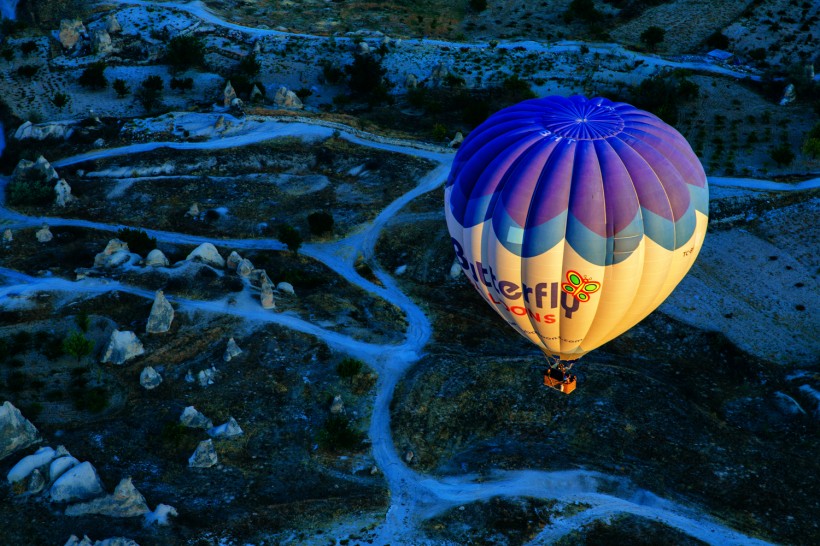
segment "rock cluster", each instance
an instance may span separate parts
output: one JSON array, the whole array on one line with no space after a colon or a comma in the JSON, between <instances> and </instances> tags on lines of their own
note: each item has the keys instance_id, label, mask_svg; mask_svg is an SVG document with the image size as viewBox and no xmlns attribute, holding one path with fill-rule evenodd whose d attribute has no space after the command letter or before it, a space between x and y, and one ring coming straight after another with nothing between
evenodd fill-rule
<instances>
[{"instance_id":1,"label":"rock cluster","mask_svg":"<svg viewBox=\"0 0 820 546\"><path fill-rule=\"evenodd\" d=\"M193 406L189 406L184 409L180 417L180 424L189 428L194 428L209 429L213 428L213 422L200 412Z\"/></svg>"},{"instance_id":2,"label":"rock cluster","mask_svg":"<svg viewBox=\"0 0 820 546\"><path fill-rule=\"evenodd\" d=\"M61 122L57 122L38 124L34 125L31 121L27 121L18 127L14 134L14 138L18 140L25 140L29 139L36 140L43 140L47 138L66 139L70 137L74 131L73 123Z\"/></svg>"},{"instance_id":3,"label":"rock cluster","mask_svg":"<svg viewBox=\"0 0 820 546\"><path fill-rule=\"evenodd\" d=\"M114 268L124 264L130 260L130 254L128 244L125 242L115 238L110 240L103 251L95 256L94 263L94 268Z\"/></svg>"},{"instance_id":4,"label":"rock cluster","mask_svg":"<svg viewBox=\"0 0 820 546\"><path fill-rule=\"evenodd\" d=\"M111 52L113 48L111 38L107 30L103 29L98 29L93 32L91 38L91 45L93 53L104 54Z\"/></svg>"},{"instance_id":5,"label":"rock cluster","mask_svg":"<svg viewBox=\"0 0 820 546\"><path fill-rule=\"evenodd\" d=\"M69 203L75 200L75 197L71 195L71 187L64 179L60 179L54 187L54 190L56 194L55 204L61 207L65 207Z\"/></svg>"},{"instance_id":6,"label":"rock cluster","mask_svg":"<svg viewBox=\"0 0 820 546\"><path fill-rule=\"evenodd\" d=\"M155 299L153 303L147 323L146 328L146 333L163 333L168 332L174 317L174 312L173 308L164 295L163 290L156 291Z\"/></svg>"},{"instance_id":7,"label":"rock cluster","mask_svg":"<svg viewBox=\"0 0 820 546\"><path fill-rule=\"evenodd\" d=\"M297 95L292 91L283 86L282 85L277 91L274 97L274 105L280 108L301 109L303 108L303 104Z\"/></svg>"},{"instance_id":8,"label":"rock cluster","mask_svg":"<svg viewBox=\"0 0 820 546\"><path fill-rule=\"evenodd\" d=\"M115 517L132 517L141 516L150 511L144 497L133 484L131 478L123 478L115 488L113 493L89 501L71 505L66 508L65 514L69 516L77 516L93 514Z\"/></svg>"},{"instance_id":9,"label":"rock cluster","mask_svg":"<svg viewBox=\"0 0 820 546\"><path fill-rule=\"evenodd\" d=\"M226 349L223 356L223 361L228 362L238 355L242 353L242 351L239 347L232 336L228 341Z\"/></svg>"},{"instance_id":10,"label":"rock cluster","mask_svg":"<svg viewBox=\"0 0 820 546\"><path fill-rule=\"evenodd\" d=\"M133 540L122 537L114 537L97 541L93 541L85 534L82 540L75 535L72 534L64 546L139 546L139 544Z\"/></svg>"},{"instance_id":11,"label":"rock cluster","mask_svg":"<svg viewBox=\"0 0 820 546\"><path fill-rule=\"evenodd\" d=\"M221 268L225 267L225 260L219 253L215 246L211 243L202 243L185 258L189 261L195 260L217 268Z\"/></svg>"},{"instance_id":12,"label":"rock cluster","mask_svg":"<svg viewBox=\"0 0 820 546\"><path fill-rule=\"evenodd\" d=\"M135 358L137 356L144 354L144 347L133 331L122 331L114 330L111 335L108 345L103 355L102 362L107 363L109 362L118 365L124 364L128 360Z\"/></svg>"},{"instance_id":13,"label":"rock cluster","mask_svg":"<svg viewBox=\"0 0 820 546\"><path fill-rule=\"evenodd\" d=\"M81 20L77 19L71 20L65 19L60 21L60 27L58 37L60 44L66 49L72 49L82 38L86 34L86 30Z\"/></svg>"}]
</instances>

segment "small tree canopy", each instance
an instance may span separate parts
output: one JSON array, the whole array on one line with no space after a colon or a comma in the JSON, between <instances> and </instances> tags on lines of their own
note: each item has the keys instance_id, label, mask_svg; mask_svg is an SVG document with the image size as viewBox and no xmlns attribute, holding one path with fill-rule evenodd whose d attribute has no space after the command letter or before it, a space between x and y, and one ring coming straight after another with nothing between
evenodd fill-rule
<instances>
[{"instance_id":1,"label":"small tree canopy","mask_svg":"<svg viewBox=\"0 0 820 546\"><path fill-rule=\"evenodd\" d=\"M94 347L93 341L88 339L80 331L75 331L63 340L63 350L66 354L76 357L78 364L82 358L91 354Z\"/></svg>"},{"instance_id":2,"label":"small tree canopy","mask_svg":"<svg viewBox=\"0 0 820 546\"><path fill-rule=\"evenodd\" d=\"M97 61L85 69L82 73L79 79L79 83L84 87L92 89L104 89L109 84L104 74L106 66L105 61Z\"/></svg>"},{"instance_id":3,"label":"small tree canopy","mask_svg":"<svg viewBox=\"0 0 820 546\"><path fill-rule=\"evenodd\" d=\"M166 61L171 67L174 72L200 67L204 64L205 47L202 41L199 37L192 35L183 35L181 36L176 36L169 41L166 50Z\"/></svg>"},{"instance_id":4,"label":"small tree canopy","mask_svg":"<svg viewBox=\"0 0 820 546\"><path fill-rule=\"evenodd\" d=\"M656 45L663 41L665 36L665 31L663 28L656 26L651 26L641 33L640 38L641 42L647 45L650 49L654 51Z\"/></svg>"}]
</instances>

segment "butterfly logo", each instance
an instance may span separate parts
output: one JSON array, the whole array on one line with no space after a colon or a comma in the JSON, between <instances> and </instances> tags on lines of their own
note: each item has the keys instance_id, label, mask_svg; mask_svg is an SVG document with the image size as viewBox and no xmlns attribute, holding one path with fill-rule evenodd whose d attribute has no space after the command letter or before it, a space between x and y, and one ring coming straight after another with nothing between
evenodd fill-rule
<instances>
[{"instance_id":1,"label":"butterfly logo","mask_svg":"<svg viewBox=\"0 0 820 546\"><path fill-rule=\"evenodd\" d=\"M599 282L593 281L577 272L573 270L569 270L566 275L567 282L562 285L563 291L572 295L581 302L588 302L591 294L597 292L601 286Z\"/></svg>"}]
</instances>

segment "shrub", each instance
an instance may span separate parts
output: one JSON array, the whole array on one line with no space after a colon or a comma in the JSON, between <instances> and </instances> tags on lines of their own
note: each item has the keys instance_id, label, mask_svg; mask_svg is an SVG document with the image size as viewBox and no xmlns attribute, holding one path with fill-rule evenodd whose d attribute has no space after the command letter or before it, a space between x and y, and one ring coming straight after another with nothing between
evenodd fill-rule
<instances>
[{"instance_id":1,"label":"shrub","mask_svg":"<svg viewBox=\"0 0 820 546\"><path fill-rule=\"evenodd\" d=\"M106 66L105 61L97 61L85 69L82 73L79 79L79 83L84 87L92 89L102 89L108 86L108 82L104 74Z\"/></svg>"},{"instance_id":2,"label":"shrub","mask_svg":"<svg viewBox=\"0 0 820 546\"><path fill-rule=\"evenodd\" d=\"M803 153L810 157L815 158L820 157L820 123L817 123L808 133L802 147Z\"/></svg>"},{"instance_id":3,"label":"shrub","mask_svg":"<svg viewBox=\"0 0 820 546\"><path fill-rule=\"evenodd\" d=\"M318 432L317 439L319 446L326 451L352 450L359 447L364 437L362 433L352 428L349 419L342 415L331 415L326 421L322 429Z\"/></svg>"},{"instance_id":4,"label":"shrub","mask_svg":"<svg viewBox=\"0 0 820 546\"><path fill-rule=\"evenodd\" d=\"M384 77L387 71L382 65L380 60L372 55L361 55L355 53L353 63L345 67L345 71L348 75L348 86L352 92L366 99L371 106L388 100L388 89L384 81Z\"/></svg>"},{"instance_id":5,"label":"shrub","mask_svg":"<svg viewBox=\"0 0 820 546\"><path fill-rule=\"evenodd\" d=\"M39 68L37 65L22 65L17 68L16 72L18 76L27 78L31 78L38 72Z\"/></svg>"},{"instance_id":6,"label":"shrub","mask_svg":"<svg viewBox=\"0 0 820 546\"><path fill-rule=\"evenodd\" d=\"M302 238L298 231L292 226L285 224L279 227L277 237L279 241L287 245L288 249L294 254L297 254L302 244Z\"/></svg>"},{"instance_id":7,"label":"shrub","mask_svg":"<svg viewBox=\"0 0 820 546\"><path fill-rule=\"evenodd\" d=\"M337 67L327 60L323 60L321 64L322 64L323 77L326 82L333 85L338 84L342 82L344 78L344 71Z\"/></svg>"},{"instance_id":8,"label":"shrub","mask_svg":"<svg viewBox=\"0 0 820 546\"><path fill-rule=\"evenodd\" d=\"M109 406L110 394L102 387L84 388L76 388L71 391L73 405L78 410L84 411L89 411L93 413L99 413Z\"/></svg>"},{"instance_id":9,"label":"shrub","mask_svg":"<svg viewBox=\"0 0 820 546\"><path fill-rule=\"evenodd\" d=\"M795 159L795 155L788 143L785 142L770 150L770 157L779 166L784 166L790 164Z\"/></svg>"},{"instance_id":10,"label":"shrub","mask_svg":"<svg viewBox=\"0 0 820 546\"><path fill-rule=\"evenodd\" d=\"M237 71L251 79L255 78L259 74L261 67L261 63L257 60L256 54L252 53L242 58L239 62L237 69Z\"/></svg>"},{"instance_id":11,"label":"shrub","mask_svg":"<svg viewBox=\"0 0 820 546\"><path fill-rule=\"evenodd\" d=\"M37 48L36 42L32 40L21 43L21 52L25 55L29 55L34 52Z\"/></svg>"},{"instance_id":12,"label":"shrub","mask_svg":"<svg viewBox=\"0 0 820 546\"><path fill-rule=\"evenodd\" d=\"M156 110L162 105L161 96L163 84L162 79L158 76L148 76L142 83L140 87L135 93L135 97L145 110L150 113Z\"/></svg>"},{"instance_id":13,"label":"shrub","mask_svg":"<svg viewBox=\"0 0 820 546\"><path fill-rule=\"evenodd\" d=\"M724 50L728 48L729 44L729 38L720 31L716 31L707 38L705 42L708 47L712 49L719 49Z\"/></svg>"},{"instance_id":14,"label":"shrub","mask_svg":"<svg viewBox=\"0 0 820 546\"><path fill-rule=\"evenodd\" d=\"M145 78L141 84L142 87L148 89L160 91L163 89L164 85L163 81L161 77L157 75L152 75Z\"/></svg>"},{"instance_id":15,"label":"shrub","mask_svg":"<svg viewBox=\"0 0 820 546\"><path fill-rule=\"evenodd\" d=\"M570 22L574 19L580 19L587 22L592 22L601 20L603 18L603 14L595 8L593 0L572 0L563 16L566 22Z\"/></svg>"},{"instance_id":16,"label":"shrub","mask_svg":"<svg viewBox=\"0 0 820 546\"><path fill-rule=\"evenodd\" d=\"M337 372L340 377L347 378L351 378L357 375L361 372L363 365L363 361L350 357L345 357L337 366Z\"/></svg>"},{"instance_id":17,"label":"shrub","mask_svg":"<svg viewBox=\"0 0 820 546\"><path fill-rule=\"evenodd\" d=\"M75 357L79 363L82 358L91 354L94 347L93 341L85 337L83 333L75 331L63 340L62 348L65 354Z\"/></svg>"},{"instance_id":18,"label":"shrub","mask_svg":"<svg viewBox=\"0 0 820 546\"><path fill-rule=\"evenodd\" d=\"M332 231L334 224L333 216L329 213L324 211L320 211L309 214L307 218L311 233L318 236L328 232Z\"/></svg>"},{"instance_id":19,"label":"shrub","mask_svg":"<svg viewBox=\"0 0 820 546\"><path fill-rule=\"evenodd\" d=\"M123 98L129 93L130 89L125 80L120 78L116 78L113 82L112 86L116 93L119 98Z\"/></svg>"},{"instance_id":20,"label":"shrub","mask_svg":"<svg viewBox=\"0 0 820 546\"><path fill-rule=\"evenodd\" d=\"M167 45L165 60L171 67L172 71L176 72L199 67L204 64L205 48L203 42L199 37L192 35L185 35L172 38Z\"/></svg>"},{"instance_id":21,"label":"shrub","mask_svg":"<svg viewBox=\"0 0 820 546\"><path fill-rule=\"evenodd\" d=\"M63 108L68 102L68 94L61 92L57 92L52 98L51 100L54 105L59 108Z\"/></svg>"},{"instance_id":22,"label":"shrub","mask_svg":"<svg viewBox=\"0 0 820 546\"><path fill-rule=\"evenodd\" d=\"M445 139L447 133L447 129L444 125L440 123L435 123L431 131L431 135L434 141L441 141Z\"/></svg>"},{"instance_id":23,"label":"shrub","mask_svg":"<svg viewBox=\"0 0 820 546\"><path fill-rule=\"evenodd\" d=\"M188 77L183 79L172 78L170 82L170 88L173 90L178 90L184 93L185 92L191 90L193 87L193 78Z\"/></svg>"},{"instance_id":24,"label":"shrub","mask_svg":"<svg viewBox=\"0 0 820 546\"><path fill-rule=\"evenodd\" d=\"M88 312L82 309L75 317L75 324L79 327L82 332L87 333L90 327L90 318Z\"/></svg>"},{"instance_id":25,"label":"shrub","mask_svg":"<svg viewBox=\"0 0 820 546\"><path fill-rule=\"evenodd\" d=\"M34 169L30 169L22 174L14 177L12 181L8 183L6 190L6 199L9 205L16 206L22 205L27 206L48 206L55 198L54 185L53 181L47 179Z\"/></svg>"},{"instance_id":26,"label":"shrub","mask_svg":"<svg viewBox=\"0 0 820 546\"><path fill-rule=\"evenodd\" d=\"M121 228L117 233L117 238L127 243L130 251L142 255L146 255L157 246L157 241L155 237L151 237L143 230L136 228Z\"/></svg>"},{"instance_id":27,"label":"shrub","mask_svg":"<svg viewBox=\"0 0 820 546\"><path fill-rule=\"evenodd\" d=\"M645 44L654 52L656 45L662 42L665 36L665 31L663 28L656 26L649 26L640 36L640 41Z\"/></svg>"}]
</instances>

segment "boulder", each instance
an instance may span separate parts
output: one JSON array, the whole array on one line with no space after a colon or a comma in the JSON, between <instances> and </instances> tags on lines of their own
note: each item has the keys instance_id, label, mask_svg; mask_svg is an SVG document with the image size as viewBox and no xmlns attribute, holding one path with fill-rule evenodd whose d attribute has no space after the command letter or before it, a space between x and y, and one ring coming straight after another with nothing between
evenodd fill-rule
<instances>
[{"instance_id":1,"label":"boulder","mask_svg":"<svg viewBox=\"0 0 820 546\"><path fill-rule=\"evenodd\" d=\"M433 67L431 75L431 79L434 84L440 84L450 74L449 69L445 64L440 62Z\"/></svg>"},{"instance_id":2,"label":"boulder","mask_svg":"<svg viewBox=\"0 0 820 546\"><path fill-rule=\"evenodd\" d=\"M13 234L11 229L10 228L6 228L3 233L3 234L2 238L3 242L7 244L12 242L13 240Z\"/></svg>"},{"instance_id":3,"label":"boulder","mask_svg":"<svg viewBox=\"0 0 820 546\"><path fill-rule=\"evenodd\" d=\"M195 451L189 459L188 462L190 468L209 468L216 465L218 462L218 458L212 440L208 439L200 442Z\"/></svg>"},{"instance_id":4,"label":"boulder","mask_svg":"<svg viewBox=\"0 0 820 546\"><path fill-rule=\"evenodd\" d=\"M244 433L234 418L230 417L227 423L211 428L206 433L213 438L230 438L242 435Z\"/></svg>"},{"instance_id":5,"label":"boulder","mask_svg":"<svg viewBox=\"0 0 820 546\"><path fill-rule=\"evenodd\" d=\"M35 469L31 474L28 480L26 490L26 494L31 495L35 495L42 492L46 488L47 484L46 478L43 473L40 469Z\"/></svg>"},{"instance_id":6,"label":"boulder","mask_svg":"<svg viewBox=\"0 0 820 546\"><path fill-rule=\"evenodd\" d=\"M155 248L149 252L145 260L145 265L151 267L166 267L170 264L168 259L161 250Z\"/></svg>"},{"instance_id":7,"label":"boulder","mask_svg":"<svg viewBox=\"0 0 820 546\"><path fill-rule=\"evenodd\" d=\"M405 78L405 89L416 89L418 86L418 77L414 74L408 73Z\"/></svg>"},{"instance_id":8,"label":"boulder","mask_svg":"<svg viewBox=\"0 0 820 546\"><path fill-rule=\"evenodd\" d=\"M228 81L223 91L223 105L226 107L231 107L233 100L237 98L235 90L232 86L230 81Z\"/></svg>"},{"instance_id":9,"label":"boulder","mask_svg":"<svg viewBox=\"0 0 820 546\"><path fill-rule=\"evenodd\" d=\"M272 284L267 282L263 282L261 286L260 293L260 302L261 306L265 309L275 309L276 307L273 295L273 289Z\"/></svg>"},{"instance_id":10,"label":"boulder","mask_svg":"<svg viewBox=\"0 0 820 546\"><path fill-rule=\"evenodd\" d=\"M371 48L367 42L361 41L363 42L359 42L356 46L356 53L360 55L367 55L371 52Z\"/></svg>"},{"instance_id":11,"label":"boulder","mask_svg":"<svg viewBox=\"0 0 820 546\"><path fill-rule=\"evenodd\" d=\"M127 243L115 238L109 241L103 251L95 256L94 265L95 268L112 268L120 266L129 261L130 257L129 247Z\"/></svg>"},{"instance_id":12,"label":"boulder","mask_svg":"<svg viewBox=\"0 0 820 546\"><path fill-rule=\"evenodd\" d=\"M451 266L449 273L450 278L455 279L459 278L460 275L462 271L462 267L457 259Z\"/></svg>"},{"instance_id":13,"label":"boulder","mask_svg":"<svg viewBox=\"0 0 820 546\"><path fill-rule=\"evenodd\" d=\"M156 292L155 299L153 303L147 323L146 328L146 333L164 333L169 331L172 322L174 318L174 309L165 297L163 291L160 290Z\"/></svg>"},{"instance_id":14,"label":"boulder","mask_svg":"<svg viewBox=\"0 0 820 546\"><path fill-rule=\"evenodd\" d=\"M200 210L197 203L195 202L190 206L188 210L185 214L186 216L190 216L194 218L198 218L200 213Z\"/></svg>"},{"instance_id":15,"label":"boulder","mask_svg":"<svg viewBox=\"0 0 820 546\"><path fill-rule=\"evenodd\" d=\"M77 19L71 20L65 19L60 21L60 28L58 36L59 41L64 49L72 49L82 38L82 36L87 32L81 20Z\"/></svg>"},{"instance_id":16,"label":"boulder","mask_svg":"<svg viewBox=\"0 0 820 546\"><path fill-rule=\"evenodd\" d=\"M243 109L244 105L243 101L238 97L232 99L230 103L230 108L233 113L238 115L242 115L244 113Z\"/></svg>"},{"instance_id":17,"label":"boulder","mask_svg":"<svg viewBox=\"0 0 820 546\"><path fill-rule=\"evenodd\" d=\"M294 288L291 283L286 282L282 282L278 283L276 287L277 291L285 293L292 295L296 295L295 294Z\"/></svg>"},{"instance_id":18,"label":"boulder","mask_svg":"<svg viewBox=\"0 0 820 546\"><path fill-rule=\"evenodd\" d=\"M111 38L107 30L103 29L99 29L92 32L91 41L92 52L99 54L105 54L111 52L113 48Z\"/></svg>"},{"instance_id":19,"label":"boulder","mask_svg":"<svg viewBox=\"0 0 820 546\"><path fill-rule=\"evenodd\" d=\"M68 139L74 131L73 123L69 122L55 122L39 124L33 124L29 121L25 121L15 132L13 137L18 140L25 140L29 139L36 140L43 140L47 138L62 139Z\"/></svg>"},{"instance_id":20,"label":"boulder","mask_svg":"<svg viewBox=\"0 0 820 546\"><path fill-rule=\"evenodd\" d=\"M197 380L200 386L205 387L214 384L214 379L216 375L216 372L214 368L208 368L199 372L197 376Z\"/></svg>"},{"instance_id":21,"label":"boulder","mask_svg":"<svg viewBox=\"0 0 820 546\"><path fill-rule=\"evenodd\" d=\"M177 516L178 514L177 510L172 506L164 504L160 504L156 506L155 511L145 514L145 526L150 526L155 524L159 526L166 526L170 524L169 520L169 516Z\"/></svg>"},{"instance_id":22,"label":"boulder","mask_svg":"<svg viewBox=\"0 0 820 546\"><path fill-rule=\"evenodd\" d=\"M122 28L115 14L111 13L106 17L105 22L105 30L110 34L118 33L122 31Z\"/></svg>"},{"instance_id":23,"label":"boulder","mask_svg":"<svg viewBox=\"0 0 820 546\"><path fill-rule=\"evenodd\" d=\"M461 132L457 132L452 140L450 141L449 146L451 148L458 148L464 140L464 136Z\"/></svg>"},{"instance_id":24,"label":"boulder","mask_svg":"<svg viewBox=\"0 0 820 546\"><path fill-rule=\"evenodd\" d=\"M243 352L238 346L232 336L228 341L226 349L223 356L223 361L228 362L233 358L237 356Z\"/></svg>"},{"instance_id":25,"label":"boulder","mask_svg":"<svg viewBox=\"0 0 820 546\"><path fill-rule=\"evenodd\" d=\"M226 260L226 268L230 270L237 270L238 265L243 261L242 257L235 251L231 251L231 252Z\"/></svg>"},{"instance_id":26,"label":"boulder","mask_svg":"<svg viewBox=\"0 0 820 546\"><path fill-rule=\"evenodd\" d=\"M95 514L113 517L132 517L141 516L150 511L145 499L132 483L131 477L122 480L115 488L112 494L86 502L74 504L66 508L65 515L70 516L77 516Z\"/></svg>"},{"instance_id":27,"label":"boulder","mask_svg":"<svg viewBox=\"0 0 820 546\"><path fill-rule=\"evenodd\" d=\"M264 269L254 269L251 273L249 278L253 286L260 287L265 284L271 285L272 287L273 284L269 277Z\"/></svg>"},{"instance_id":28,"label":"boulder","mask_svg":"<svg viewBox=\"0 0 820 546\"><path fill-rule=\"evenodd\" d=\"M335 395L333 399L332 403L330 407L330 412L333 414L340 414L345 412L344 402L341 395Z\"/></svg>"},{"instance_id":29,"label":"boulder","mask_svg":"<svg viewBox=\"0 0 820 546\"><path fill-rule=\"evenodd\" d=\"M225 261L219 253L215 246L210 243L202 243L187 256L185 260L195 260L217 268L225 268Z\"/></svg>"},{"instance_id":30,"label":"boulder","mask_svg":"<svg viewBox=\"0 0 820 546\"><path fill-rule=\"evenodd\" d=\"M60 179L54 187L54 190L56 194L56 198L55 202L57 206L64 207L75 199L75 197L71 195L71 188L68 183L64 179Z\"/></svg>"},{"instance_id":31,"label":"boulder","mask_svg":"<svg viewBox=\"0 0 820 546\"><path fill-rule=\"evenodd\" d=\"M236 267L236 271L238 275L245 278L249 277L254 270L254 267L251 261L247 259L242 259Z\"/></svg>"},{"instance_id":32,"label":"boulder","mask_svg":"<svg viewBox=\"0 0 820 546\"><path fill-rule=\"evenodd\" d=\"M56 454L55 450L50 447L42 447L33 454L24 457L13 466L6 476L9 483L14 483L25 479L35 470L46 466L55 458Z\"/></svg>"},{"instance_id":33,"label":"boulder","mask_svg":"<svg viewBox=\"0 0 820 546\"><path fill-rule=\"evenodd\" d=\"M25 419L17 408L10 402L6 401L0 408L0 461L17 450L23 449L37 442L39 439L37 430L32 423Z\"/></svg>"},{"instance_id":34,"label":"boulder","mask_svg":"<svg viewBox=\"0 0 820 546\"><path fill-rule=\"evenodd\" d=\"M397 267L394 271L395 276L400 276L404 274L407 270L407 265L402 265Z\"/></svg>"},{"instance_id":35,"label":"boulder","mask_svg":"<svg viewBox=\"0 0 820 546\"><path fill-rule=\"evenodd\" d=\"M49 495L52 501L57 502L74 502L87 500L104 494L104 490L101 482L94 468L90 462L83 462L66 471L63 475L58 478L50 488Z\"/></svg>"},{"instance_id":36,"label":"boulder","mask_svg":"<svg viewBox=\"0 0 820 546\"><path fill-rule=\"evenodd\" d=\"M784 94L782 98L779 103L782 107L792 103L796 100L796 92L794 84L789 83L784 90Z\"/></svg>"},{"instance_id":37,"label":"boulder","mask_svg":"<svg viewBox=\"0 0 820 546\"><path fill-rule=\"evenodd\" d=\"M33 162L25 159L21 159L16 166L12 174L13 179L22 176L29 176L32 170L40 180L47 182L52 180L56 182L60 178L58 174L51 164L41 155Z\"/></svg>"},{"instance_id":38,"label":"boulder","mask_svg":"<svg viewBox=\"0 0 820 546\"><path fill-rule=\"evenodd\" d=\"M49 481L54 482L68 470L79 464L79 460L70 455L65 455L56 458L52 461L49 467Z\"/></svg>"},{"instance_id":39,"label":"boulder","mask_svg":"<svg viewBox=\"0 0 820 546\"><path fill-rule=\"evenodd\" d=\"M112 333L109 342L102 359L103 364L109 362L118 365L124 364L128 360L135 358L137 356L144 354L144 347L133 331L119 331L115 329Z\"/></svg>"},{"instance_id":40,"label":"boulder","mask_svg":"<svg viewBox=\"0 0 820 546\"><path fill-rule=\"evenodd\" d=\"M274 97L274 105L280 108L302 109L303 105L298 96L292 91L283 86L277 90L277 91Z\"/></svg>"},{"instance_id":41,"label":"boulder","mask_svg":"<svg viewBox=\"0 0 820 546\"><path fill-rule=\"evenodd\" d=\"M49 242L53 239L53 235L50 230L48 225L44 224L41 229L36 232L36 237L37 241L41 243L45 243Z\"/></svg>"},{"instance_id":42,"label":"boulder","mask_svg":"<svg viewBox=\"0 0 820 546\"><path fill-rule=\"evenodd\" d=\"M141 371L140 378L140 385L146 389L151 390L155 388L161 384L163 380L160 374L152 367L148 366Z\"/></svg>"},{"instance_id":43,"label":"boulder","mask_svg":"<svg viewBox=\"0 0 820 546\"><path fill-rule=\"evenodd\" d=\"M213 422L192 406L189 406L184 409L180 417L180 424L186 427L191 428L209 429L213 427Z\"/></svg>"}]
</instances>

